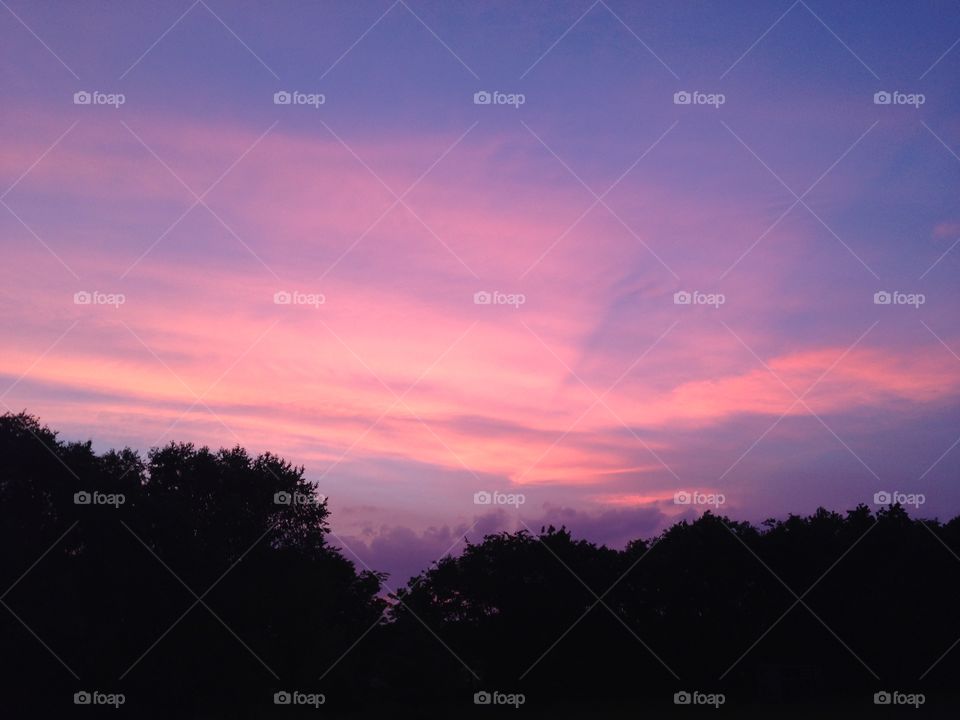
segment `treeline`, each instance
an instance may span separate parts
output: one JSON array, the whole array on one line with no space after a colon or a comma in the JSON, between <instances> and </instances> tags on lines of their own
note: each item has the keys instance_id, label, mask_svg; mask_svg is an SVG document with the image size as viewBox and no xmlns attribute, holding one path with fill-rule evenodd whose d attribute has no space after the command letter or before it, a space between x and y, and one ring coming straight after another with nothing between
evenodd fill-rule
<instances>
[{"instance_id":1,"label":"treeline","mask_svg":"<svg viewBox=\"0 0 960 720\"><path fill-rule=\"evenodd\" d=\"M306 713L322 698L326 716L368 708L462 708L463 712L493 711L473 703L478 691L524 698L524 710L591 701L638 709L671 704L676 691L723 693L726 707L843 698L868 708L879 690L924 693L929 706L948 701L960 666L960 650L948 651L960 635L960 521L913 520L899 505L874 513L862 506L842 514L825 510L754 526L709 513L618 551L573 538L564 528L492 535L431 567L385 601L382 576L359 569L328 542L328 509L300 468L270 454L252 457L240 448L216 451L172 443L143 457L129 450L95 453L89 443L65 443L30 415L0 416L0 699L10 718L73 709L77 692L123 695L120 713L140 717L275 717L298 710L273 704L288 699Z\"/></svg>"}]
</instances>

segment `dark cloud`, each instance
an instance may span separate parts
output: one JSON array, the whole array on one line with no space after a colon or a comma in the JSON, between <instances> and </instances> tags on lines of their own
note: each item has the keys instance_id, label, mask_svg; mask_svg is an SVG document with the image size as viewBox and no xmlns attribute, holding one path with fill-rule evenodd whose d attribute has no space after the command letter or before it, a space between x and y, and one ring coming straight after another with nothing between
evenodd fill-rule
<instances>
[{"instance_id":1,"label":"dark cloud","mask_svg":"<svg viewBox=\"0 0 960 720\"><path fill-rule=\"evenodd\" d=\"M538 530L542 526L567 527L574 537L586 539L612 547L621 548L631 540L639 538L647 538L656 534L671 521L660 509L654 506L609 509L598 512L583 511L567 507L547 507L536 525L527 521L531 528Z\"/></svg>"},{"instance_id":2,"label":"dark cloud","mask_svg":"<svg viewBox=\"0 0 960 720\"><path fill-rule=\"evenodd\" d=\"M378 528L368 528L360 535L333 535L333 542L343 548L344 554L359 566L389 573L388 586L395 590L447 554L460 554L466 541L479 542L485 535L528 528L535 532L550 525L558 528L565 525L575 537L621 549L632 539L652 537L673 521L657 507L650 506L589 511L560 506L545 506L539 513L521 516L499 508L475 517L471 523L462 523L455 526L432 526L419 532L402 525L382 525Z\"/></svg>"}]
</instances>

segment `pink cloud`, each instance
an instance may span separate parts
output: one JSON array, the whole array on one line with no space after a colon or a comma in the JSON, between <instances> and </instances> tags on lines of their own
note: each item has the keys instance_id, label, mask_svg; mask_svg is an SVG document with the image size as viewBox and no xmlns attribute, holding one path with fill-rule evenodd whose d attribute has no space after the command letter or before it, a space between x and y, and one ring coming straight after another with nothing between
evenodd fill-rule
<instances>
[{"instance_id":1,"label":"pink cloud","mask_svg":"<svg viewBox=\"0 0 960 720\"><path fill-rule=\"evenodd\" d=\"M26 314L38 319L7 342L0 369L5 378L29 377L8 399L88 433L117 425L144 444L173 437L281 451L321 475L347 453L344 463L392 461L451 476L588 490L596 500L616 482L639 486L598 502L664 496L666 471L646 449L671 458L684 449L666 438L673 431L711 431L743 416L802 416L809 412L719 321L735 326L788 388L801 394L847 350L833 338L804 341L768 321L781 308L796 309L778 293L812 243L804 225L784 223L775 240L756 250L766 270L759 277L736 273L724 281L724 309L677 307L671 295L681 287L706 289L780 212L722 195L691 200L679 190L632 177L610 204L631 221L632 233L603 207L594 208L569 235L562 236L593 200L574 184L547 184L532 196L527 179L559 172L554 159L514 152L503 138L467 138L407 199L431 230L398 206L321 282L320 277L394 200L388 191L332 137L273 130L211 194L208 201L280 278L273 277L202 207L148 255L125 280L119 276L193 200L187 191L116 122L86 119L8 197L82 276L79 282L61 271L27 282L10 268L55 263L11 217L1 227L17 240L2 276L9 299L1 319L13 327ZM956 398L959 376L949 354L864 346L848 353L806 399L818 415L880 409L902 402L935 407ZM198 193L256 141L259 130L139 117L130 124ZM457 138L453 136L347 141L399 193ZM31 126L13 114L18 138L0 164L3 177L17 177L62 131L62 122L31 113ZM32 201L53 192L92 207L89 229L65 213L41 213ZM125 292L128 301L118 309L71 304L79 289ZM523 307L475 306L472 293L483 289L526 294ZM324 294L321 307L274 305L273 294L283 289ZM684 279L676 281L644 247L638 237L662 254ZM90 246L75 239L95 227L104 229L103 242ZM42 354L73 320L79 324L50 353ZM523 272L556 240L557 244L522 281ZM45 387L39 404L24 388ZM205 390L203 405L180 418ZM643 200L644 213L629 204L631 194ZM600 405L595 399L619 381Z\"/></svg>"}]
</instances>

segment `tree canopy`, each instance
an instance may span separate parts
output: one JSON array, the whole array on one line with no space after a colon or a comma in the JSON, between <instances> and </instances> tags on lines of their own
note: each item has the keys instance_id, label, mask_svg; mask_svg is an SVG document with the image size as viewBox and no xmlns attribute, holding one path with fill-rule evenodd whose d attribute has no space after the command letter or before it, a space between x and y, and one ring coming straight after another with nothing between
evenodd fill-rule
<instances>
[{"instance_id":1,"label":"tree canopy","mask_svg":"<svg viewBox=\"0 0 960 720\"><path fill-rule=\"evenodd\" d=\"M948 694L960 665L960 652L948 652L960 634L955 602L960 588L960 522L913 519L898 505L872 512L867 506L769 520L758 527L709 512L616 550L574 537L564 527L492 534L437 562L388 597L381 574L359 569L328 541L328 506L300 468L270 453L253 457L240 447L215 451L180 442L153 449L144 457L128 449L97 454L90 443L65 442L29 414L0 416L0 639L5 705L28 714L40 705L67 706L81 688L125 693L127 710L141 717L175 714L236 717L241 708L273 708L273 694L287 689L323 693L331 711L403 705L473 709L473 693L498 690L525 694L527 706L600 701L634 709L670 703L674 692L686 689L720 692L741 705L851 696L868 706L874 692L887 688Z\"/></svg>"}]
</instances>

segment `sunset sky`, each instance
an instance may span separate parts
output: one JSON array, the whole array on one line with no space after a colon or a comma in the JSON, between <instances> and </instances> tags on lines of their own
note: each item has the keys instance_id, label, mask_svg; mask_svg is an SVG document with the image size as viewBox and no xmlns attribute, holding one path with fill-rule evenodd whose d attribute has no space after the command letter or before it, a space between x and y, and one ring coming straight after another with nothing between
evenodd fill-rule
<instances>
[{"instance_id":1,"label":"sunset sky","mask_svg":"<svg viewBox=\"0 0 960 720\"><path fill-rule=\"evenodd\" d=\"M960 512L960 202L960 11L954 2L844 2L440 2L31 2L0 1L0 411L31 411L67 438L144 450L174 440L275 452L300 465L329 499L336 541L401 582L468 535L552 523L617 546L707 508L674 503L677 491L722 494L729 515L750 520L873 502L878 491L924 494L923 515L946 517ZM478 490L524 494L520 508L474 504ZM482 92L496 93L508 104L474 102ZM678 291L716 302L676 303ZM505 302L475 303L484 291Z\"/></svg>"}]
</instances>

